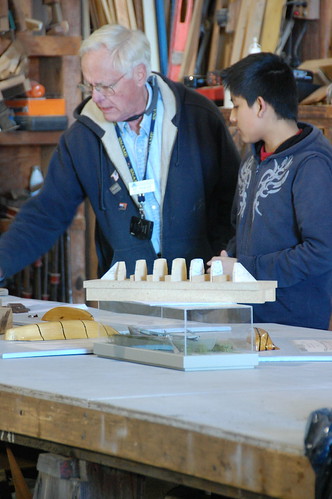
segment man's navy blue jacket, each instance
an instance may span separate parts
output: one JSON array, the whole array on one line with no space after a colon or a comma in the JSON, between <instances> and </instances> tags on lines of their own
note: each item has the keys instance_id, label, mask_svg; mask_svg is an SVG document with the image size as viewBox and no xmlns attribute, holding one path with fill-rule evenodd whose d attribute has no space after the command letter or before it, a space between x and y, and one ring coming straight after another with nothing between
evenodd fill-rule
<instances>
[{"instance_id":1,"label":"man's navy blue jacket","mask_svg":"<svg viewBox=\"0 0 332 499\"><path fill-rule=\"evenodd\" d=\"M82 111L88 103L88 98L75 111L76 120L62 136L50 162L44 185L40 193L27 202L16 217L9 231L0 237L0 265L5 277L11 276L47 252L71 223L79 205L88 198L96 216L96 245L100 276L116 261L125 261L128 275L133 273L136 260L146 259L149 273L157 256L150 240L138 240L129 230L131 217L139 214L137 203L131 197L120 173L118 180L114 173L119 170L107 151L103 139L106 131ZM172 93L176 111L168 125L164 119L163 138L167 139L171 127L176 130L169 155L169 163L161 212L161 256L168 260L169 266L174 258L183 257L188 261L200 257L206 261L223 249L233 234L230 219L231 207L236 185L239 162L239 154L217 106L195 91L158 75L159 85L163 98ZM116 178L120 191L110 190ZM168 104L164 101L166 116L168 111ZM114 141L114 149L119 148L118 141Z\"/></svg>"}]
</instances>

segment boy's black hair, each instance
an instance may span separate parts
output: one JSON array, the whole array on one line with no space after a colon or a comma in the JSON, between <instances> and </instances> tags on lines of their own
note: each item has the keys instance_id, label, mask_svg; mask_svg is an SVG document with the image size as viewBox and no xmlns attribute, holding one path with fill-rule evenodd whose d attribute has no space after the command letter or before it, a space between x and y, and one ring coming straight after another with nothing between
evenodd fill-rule
<instances>
[{"instance_id":1,"label":"boy's black hair","mask_svg":"<svg viewBox=\"0 0 332 499\"><path fill-rule=\"evenodd\" d=\"M264 52L249 55L221 72L222 84L235 96L244 98L247 102L249 107L253 105L257 97L261 96L266 102L272 106L278 117L297 121L298 105L298 94L296 82L292 69L279 56L272 53Z\"/></svg>"}]
</instances>

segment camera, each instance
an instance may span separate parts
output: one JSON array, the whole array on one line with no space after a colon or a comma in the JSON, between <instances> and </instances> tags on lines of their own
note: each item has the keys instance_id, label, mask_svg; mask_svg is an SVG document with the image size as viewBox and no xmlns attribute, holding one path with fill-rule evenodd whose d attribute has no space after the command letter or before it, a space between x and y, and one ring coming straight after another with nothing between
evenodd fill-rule
<instances>
[{"instance_id":1,"label":"camera","mask_svg":"<svg viewBox=\"0 0 332 499\"><path fill-rule=\"evenodd\" d=\"M152 236L153 226L153 221L151 221L141 218L134 216L131 218L130 227L130 234L136 237L141 240L150 240Z\"/></svg>"}]
</instances>

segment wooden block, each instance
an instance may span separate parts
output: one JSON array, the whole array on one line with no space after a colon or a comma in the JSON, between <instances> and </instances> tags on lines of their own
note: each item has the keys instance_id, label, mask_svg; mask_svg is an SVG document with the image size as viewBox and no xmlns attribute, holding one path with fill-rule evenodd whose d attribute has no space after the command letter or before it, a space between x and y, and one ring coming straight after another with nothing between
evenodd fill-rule
<instances>
[{"instance_id":1,"label":"wooden block","mask_svg":"<svg viewBox=\"0 0 332 499\"><path fill-rule=\"evenodd\" d=\"M210 280L210 276L207 274L204 274L200 275L195 275L191 276L190 281L193 282L203 282L208 281Z\"/></svg>"},{"instance_id":2,"label":"wooden block","mask_svg":"<svg viewBox=\"0 0 332 499\"><path fill-rule=\"evenodd\" d=\"M145 281L137 282L126 280L121 282L102 280L97 280L87 281L83 284L86 289L86 299L93 301L134 301L159 302L214 303L263 303L266 301L275 301L275 290L277 286L277 281L227 282L201 282L197 283L188 281L183 281L173 282L166 280L163 282L149 282ZM95 321L87 321L92 324Z\"/></svg>"},{"instance_id":3,"label":"wooden block","mask_svg":"<svg viewBox=\"0 0 332 499\"><path fill-rule=\"evenodd\" d=\"M6 330L12 327L13 321L12 308L10 307L2 307L1 305L0 310L0 334L4 334Z\"/></svg>"},{"instance_id":4,"label":"wooden block","mask_svg":"<svg viewBox=\"0 0 332 499\"><path fill-rule=\"evenodd\" d=\"M256 281L256 280L245 268L241 263L237 262L235 262L233 268L232 281L235 282L249 282Z\"/></svg>"},{"instance_id":5,"label":"wooden block","mask_svg":"<svg viewBox=\"0 0 332 499\"><path fill-rule=\"evenodd\" d=\"M125 262L121 261L120 262L116 262L104 275L101 279L110 280L118 280L120 281L126 279L126 266Z\"/></svg>"},{"instance_id":6,"label":"wooden block","mask_svg":"<svg viewBox=\"0 0 332 499\"><path fill-rule=\"evenodd\" d=\"M142 259L136 261L134 277L135 282L136 281L146 281L147 275L147 267L146 260Z\"/></svg>"},{"instance_id":7,"label":"wooden block","mask_svg":"<svg viewBox=\"0 0 332 499\"><path fill-rule=\"evenodd\" d=\"M222 262L221 260L214 260L211 265L210 272L210 281L213 282L224 282L228 280L230 280L226 274L224 274Z\"/></svg>"},{"instance_id":8,"label":"wooden block","mask_svg":"<svg viewBox=\"0 0 332 499\"><path fill-rule=\"evenodd\" d=\"M224 282L229 281L231 280L229 275L225 274L221 274L223 275L219 275L211 276L210 279L211 282Z\"/></svg>"},{"instance_id":9,"label":"wooden block","mask_svg":"<svg viewBox=\"0 0 332 499\"><path fill-rule=\"evenodd\" d=\"M124 261L121 261L117 263L119 263L117 275L117 280L120 281L121 281L126 279L126 265Z\"/></svg>"},{"instance_id":10,"label":"wooden block","mask_svg":"<svg viewBox=\"0 0 332 499\"><path fill-rule=\"evenodd\" d=\"M195 258L197 259L192 259L190 263L189 276L189 280L193 280L193 277L199 277L203 276L203 279L199 279L199 281L204 281L204 272L205 272L203 259L199 258Z\"/></svg>"},{"instance_id":11,"label":"wooden block","mask_svg":"<svg viewBox=\"0 0 332 499\"><path fill-rule=\"evenodd\" d=\"M154 261L152 279L152 281L161 281L165 280L165 276L168 274L167 261L167 260L163 258L159 258Z\"/></svg>"},{"instance_id":12,"label":"wooden block","mask_svg":"<svg viewBox=\"0 0 332 499\"><path fill-rule=\"evenodd\" d=\"M210 269L210 276L212 281L214 277L215 277L223 275L223 268L222 261L220 260L213 260Z\"/></svg>"},{"instance_id":13,"label":"wooden block","mask_svg":"<svg viewBox=\"0 0 332 499\"><path fill-rule=\"evenodd\" d=\"M171 276L171 280L172 282L185 281L187 280L187 271L186 262L184 258L175 258L172 263Z\"/></svg>"}]
</instances>

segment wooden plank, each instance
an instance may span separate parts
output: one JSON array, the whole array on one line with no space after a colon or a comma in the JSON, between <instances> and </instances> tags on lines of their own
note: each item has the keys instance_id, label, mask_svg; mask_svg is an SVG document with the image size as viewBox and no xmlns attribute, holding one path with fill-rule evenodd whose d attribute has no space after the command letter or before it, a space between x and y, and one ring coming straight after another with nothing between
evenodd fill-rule
<instances>
[{"instance_id":1,"label":"wooden plank","mask_svg":"<svg viewBox=\"0 0 332 499\"><path fill-rule=\"evenodd\" d=\"M260 42L263 51L270 52L275 52L277 47L280 36L280 31L282 22L284 18L285 12L285 8L286 0L268 0L266 5L262 31Z\"/></svg>"},{"instance_id":2,"label":"wooden plank","mask_svg":"<svg viewBox=\"0 0 332 499\"><path fill-rule=\"evenodd\" d=\"M199 28L201 23L203 4L204 6L204 0L196 0L193 12L188 35L185 48L184 55L179 74L178 78L181 82L185 76L191 74L194 72L195 65L199 40Z\"/></svg>"},{"instance_id":3,"label":"wooden plank","mask_svg":"<svg viewBox=\"0 0 332 499\"><path fill-rule=\"evenodd\" d=\"M214 20L212 32L210 48L208 64L208 71L214 71L217 67L217 61L219 49L219 43L221 38L220 33L221 27L218 25L216 17L218 11L225 7L225 0L216 0L215 8L214 13Z\"/></svg>"},{"instance_id":4,"label":"wooden plank","mask_svg":"<svg viewBox=\"0 0 332 499\"><path fill-rule=\"evenodd\" d=\"M180 478L180 483L192 476L201 489L209 488L211 483L248 489L248 476L250 476L250 490L275 497L284 497L290 499L306 497L314 497L314 473L307 458L302 455L292 454L288 449L276 448L266 449L258 439L239 436L223 431L212 431L198 425L180 424L174 419L173 424L169 424L165 418L157 417L139 417L132 411L116 410L109 404L91 402L82 406L65 397L65 402L53 397L49 400L43 396L22 390L15 394L3 388L0 394L6 408L1 410L1 429L7 432L26 435L47 441L60 443L73 448L80 448L136 463L145 465L145 474L154 473L158 477L158 470L166 470ZM174 481L174 475L169 475L169 482ZM121 438L117 435L121 431Z\"/></svg>"},{"instance_id":5,"label":"wooden plank","mask_svg":"<svg viewBox=\"0 0 332 499\"><path fill-rule=\"evenodd\" d=\"M182 63L183 63L184 54L186 47L186 43L190 29L190 25L193 13L193 0L186 1L182 0L177 0L175 6L175 10L172 23L171 37L169 51L168 71L167 76L174 81L178 81Z\"/></svg>"},{"instance_id":6,"label":"wooden plank","mask_svg":"<svg viewBox=\"0 0 332 499\"><path fill-rule=\"evenodd\" d=\"M141 30L142 31L144 31L144 18L143 11L142 0L133 0L135 14L137 26L137 28Z\"/></svg>"},{"instance_id":7,"label":"wooden plank","mask_svg":"<svg viewBox=\"0 0 332 499\"><path fill-rule=\"evenodd\" d=\"M159 282L149 281L135 281L127 279L123 281L114 281L102 279L84 282L87 300L108 301L133 301L156 302L169 302L182 303L185 298L186 303L262 303L266 301L275 301L275 290L277 285L276 281L231 282L212 282L208 281L202 282L180 281L176 282L167 280Z\"/></svg>"},{"instance_id":8,"label":"wooden plank","mask_svg":"<svg viewBox=\"0 0 332 499\"><path fill-rule=\"evenodd\" d=\"M241 0L229 0L228 3L228 8L227 23L225 29L226 33L235 33L236 27L236 23L239 15L241 4Z\"/></svg>"},{"instance_id":9,"label":"wooden plank","mask_svg":"<svg viewBox=\"0 0 332 499\"><path fill-rule=\"evenodd\" d=\"M320 27L319 31L320 33L320 40L319 47L320 57L328 57L331 53L332 26L332 12L330 0L320 0Z\"/></svg>"},{"instance_id":10,"label":"wooden plank","mask_svg":"<svg viewBox=\"0 0 332 499\"><path fill-rule=\"evenodd\" d=\"M158 40L157 25L155 5L154 0L143 0L143 5L144 25L145 33L147 37L150 42L151 48L151 69L154 71L160 71L159 51Z\"/></svg>"},{"instance_id":11,"label":"wooden plank","mask_svg":"<svg viewBox=\"0 0 332 499\"><path fill-rule=\"evenodd\" d=\"M130 26L131 29L135 30L137 29L137 25L134 8L133 0L127 0L127 7L129 20Z\"/></svg>"},{"instance_id":12,"label":"wooden plank","mask_svg":"<svg viewBox=\"0 0 332 499\"><path fill-rule=\"evenodd\" d=\"M34 36L28 33L22 32L17 32L16 35L18 40L22 42L27 52L28 56L49 56L49 57L69 55L77 55L81 44L81 36L48 36L50 35L43 36Z\"/></svg>"},{"instance_id":13,"label":"wooden plank","mask_svg":"<svg viewBox=\"0 0 332 499\"><path fill-rule=\"evenodd\" d=\"M110 14L111 19L111 23L109 24L115 24L116 22L116 14L115 10L114 1L112 0L108 0L108 6Z\"/></svg>"},{"instance_id":14,"label":"wooden plank","mask_svg":"<svg viewBox=\"0 0 332 499\"><path fill-rule=\"evenodd\" d=\"M262 27L263 21L266 5L267 0L251 0L251 6L249 12L245 37L242 52L242 57L248 56L250 46L255 37L259 43Z\"/></svg>"},{"instance_id":15,"label":"wooden plank","mask_svg":"<svg viewBox=\"0 0 332 499\"><path fill-rule=\"evenodd\" d=\"M116 16L117 23L126 27L130 29L130 23L127 5L127 2L122 0L114 0L114 4L115 8Z\"/></svg>"},{"instance_id":16,"label":"wooden plank","mask_svg":"<svg viewBox=\"0 0 332 499\"><path fill-rule=\"evenodd\" d=\"M108 24L112 24L111 11L110 13L109 6L107 0L100 0L102 7L103 10L106 18L106 20Z\"/></svg>"},{"instance_id":17,"label":"wooden plank","mask_svg":"<svg viewBox=\"0 0 332 499\"><path fill-rule=\"evenodd\" d=\"M236 29L234 38L232 51L230 63L233 64L241 59L242 54L243 50L243 45L246 31L247 23L251 5L251 3L246 0L242 0L241 3L240 10L236 25Z\"/></svg>"}]
</instances>

